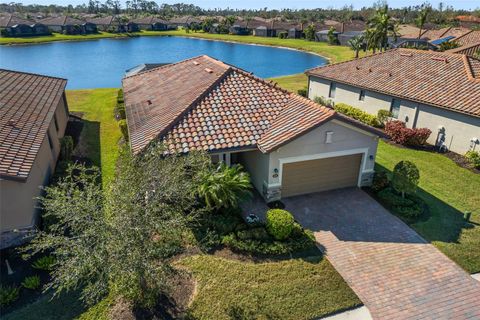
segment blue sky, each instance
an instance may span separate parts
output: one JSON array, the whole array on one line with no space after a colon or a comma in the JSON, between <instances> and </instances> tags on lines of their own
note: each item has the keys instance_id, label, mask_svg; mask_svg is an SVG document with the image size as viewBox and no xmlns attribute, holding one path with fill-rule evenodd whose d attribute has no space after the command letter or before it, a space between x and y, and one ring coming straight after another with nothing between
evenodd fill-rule
<instances>
[{"instance_id":1,"label":"blue sky","mask_svg":"<svg viewBox=\"0 0 480 320\"><path fill-rule=\"evenodd\" d=\"M182 2L187 3L192 3L203 8L252 8L256 9L265 7L278 9L285 8L290 8L292 9L326 7L340 8L346 5L353 4L355 8L360 8L364 6L371 6L374 0L358 0L352 1L344 0L332 0L328 1L314 0L295 0L289 1L267 0L262 1L254 0L178 0L173 1L165 0L157 0L156 3L170 3L170 4ZM471 9L480 8L480 2L477 0L447 0L443 3L453 6L458 9ZM18 1L28 5L33 3L42 4L49 4L53 3L61 5L70 4L75 5L87 2L89 0L23 0ZM400 7L412 5L423 4L423 0L416 1L406 0L389 0L388 2L391 7ZM429 1L434 7L438 6L439 0ZM125 2L121 0L122 4Z\"/></svg>"}]
</instances>

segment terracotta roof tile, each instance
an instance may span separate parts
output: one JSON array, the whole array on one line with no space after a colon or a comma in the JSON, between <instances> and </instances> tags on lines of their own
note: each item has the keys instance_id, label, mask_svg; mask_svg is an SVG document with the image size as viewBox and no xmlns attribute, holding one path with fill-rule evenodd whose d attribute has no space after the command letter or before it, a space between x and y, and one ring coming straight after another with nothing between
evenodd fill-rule
<instances>
[{"instance_id":1,"label":"terracotta roof tile","mask_svg":"<svg viewBox=\"0 0 480 320\"><path fill-rule=\"evenodd\" d=\"M480 86L477 70L478 59L473 58L458 54L407 49L393 49L382 53L358 59L308 70L306 74L359 87L397 97L480 117Z\"/></svg>"},{"instance_id":2,"label":"terracotta roof tile","mask_svg":"<svg viewBox=\"0 0 480 320\"><path fill-rule=\"evenodd\" d=\"M227 149L254 148L258 147L265 152L269 152L333 116L334 111L281 89L240 69L228 65L206 56L201 56L170 65L151 70L123 80L127 118L129 128L131 149L136 154L157 137L163 140L171 152L188 152L192 150L218 151ZM205 72L206 68L211 69L213 73ZM152 104L143 103L147 98Z\"/></svg>"},{"instance_id":3,"label":"terracotta roof tile","mask_svg":"<svg viewBox=\"0 0 480 320\"><path fill-rule=\"evenodd\" d=\"M2 116L0 120L0 176L26 179L29 173L51 121L56 108L63 94L67 81L63 79L0 69L0 108Z\"/></svg>"},{"instance_id":4,"label":"terracotta roof tile","mask_svg":"<svg viewBox=\"0 0 480 320\"><path fill-rule=\"evenodd\" d=\"M480 30L472 30L471 32L464 34L464 35L457 38L454 41L458 43L462 46L469 46L471 45L480 43Z\"/></svg>"}]
</instances>

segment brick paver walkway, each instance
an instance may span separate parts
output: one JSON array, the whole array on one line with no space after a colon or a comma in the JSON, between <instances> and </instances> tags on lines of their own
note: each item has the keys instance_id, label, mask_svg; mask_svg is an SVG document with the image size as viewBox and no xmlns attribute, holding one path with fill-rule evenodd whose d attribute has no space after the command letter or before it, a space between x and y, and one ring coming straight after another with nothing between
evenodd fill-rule
<instances>
[{"instance_id":1,"label":"brick paver walkway","mask_svg":"<svg viewBox=\"0 0 480 320\"><path fill-rule=\"evenodd\" d=\"M304 226L314 231L320 248L325 251L329 260L370 311L373 319L436 319L480 319L480 284L462 269L400 220L392 215L367 194L358 189L345 189L284 199L286 206Z\"/></svg>"}]
</instances>

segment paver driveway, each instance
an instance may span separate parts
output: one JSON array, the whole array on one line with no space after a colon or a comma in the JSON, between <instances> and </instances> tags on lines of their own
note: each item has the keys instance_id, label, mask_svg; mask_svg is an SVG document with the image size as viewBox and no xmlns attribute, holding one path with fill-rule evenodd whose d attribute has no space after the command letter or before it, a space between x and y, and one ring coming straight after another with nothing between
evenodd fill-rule
<instances>
[{"instance_id":1,"label":"paver driveway","mask_svg":"<svg viewBox=\"0 0 480 320\"><path fill-rule=\"evenodd\" d=\"M329 260L370 311L373 319L480 319L480 284L462 269L400 220L391 214L363 191L355 188L345 189L294 197L282 200L300 223L314 231L319 247L325 251Z\"/></svg>"}]
</instances>

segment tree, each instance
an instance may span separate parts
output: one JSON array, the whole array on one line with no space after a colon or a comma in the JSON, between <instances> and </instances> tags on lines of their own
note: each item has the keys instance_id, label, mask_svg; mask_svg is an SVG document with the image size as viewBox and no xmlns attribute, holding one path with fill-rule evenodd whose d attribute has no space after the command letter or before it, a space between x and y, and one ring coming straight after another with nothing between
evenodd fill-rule
<instances>
[{"instance_id":1,"label":"tree","mask_svg":"<svg viewBox=\"0 0 480 320\"><path fill-rule=\"evenodd\" d=\"M373 45L374 45L373 49L377 48L381 51L386 49L388 45L388 39L391 35L395 40L397 36L397 25L389 14L387 4L377 10L373 18L369 21L368 26L371 33L371 37L373 41L368 41Z\"/></svg>"},{"instance_id":2,"label":"tree","mask_svg":"<svg viewBox=\"0 0 480 320\"><path fill-rule=\"evenodd\" d=\"M241 165L228 166L223 162L212 172L207 170L203 172L200 186L198 192L199 196L204 200L208 208L217 209L232 207L236 207L241 199L251 194L250 190L252 187L250 183L249 174L243 171Z\"/></svg>"},{"instance_id":3,"label":"tree","mask_svg":"<svg viewBox=\"0 0 480 320\"><path fill-rule=\"evenodd\" d=\"M420 11L419 11L417 19L415 21L418 28L419 28L419 33L418 38L419 40L422 34L423 28L427 20L428 15L431 9L430 6L425 5Z\"/></svg>"},{"instance_id":4,"label":"tree","mask_svg":"<svg viewBox=\"0 0 480 320\"><path fill-rule=\"evenodd\" d=\"M81 288L83 300L91 305L110 292L140 306L152 306L160 294L169 292L168 279L175 272L170 263L172 257L183 249L185 234L190 222L203 212L195 197L200 181L200 173L209 167L210 161L206 154L192 152L187 156L165 155L163 148L154 146L146 150L142 155L134 156L127 150L122 151L118 161L117 174L108 191L104 193L101 188L98 169L74 165L67 170L67 174L57 185L45 188L46 194L40 201L45 211L45 217L53 221L49 227L39 232L25 250L31 254L41 251L47 251L57 259L49 286L57 294L63 291Z\"/></svg>"},{"instance_id":5,"label":"tree","mask_svg":"<svg viewBox=\"0 0 480 320\"><path fill-rule=\"evenodd\" d=\"M363 49L365 46L364 41L364 37L360 35L361 36L356 36L352 38L348 41L348 43L351 49L355 51L355 58L357 59L359 56L359 51Z\"/></svg>"},{"instance_id":6,"label":"tree","mask_svg":"<svg viewBox=\"0 0 480 320\"><path fill-rule=\"evenodd\" d=\"M409 161L400 161L394 168L392 180L392 186L396 191L401 193L403 198L405 198L405 193L413 193L415 192L420 178L419 171L415 164Z\"/></svg>"},{"instance_id":7,"label":"tree","mask_svg":"<svg viewBox=\"0 0 480 320\"><path fill-rule=\"evenodd\" d=\"M329 29L327 36L328 38L328 42L331 46L332 45L338 44L338 40L336 36L335 35L335 31L336 31L334 27L332 25Z\"/></svg>"},{"instance_id":8,"label":"tree","mask_svg":"<svg viewBox=\"0 0 480 320\"><path fill-rule=\"evenodd\" d=\"M305 34L305 39L309 41L314 41L315 39L315 26L312 24L306 27L304 32Z\"/></svg>"}]
</instances>

